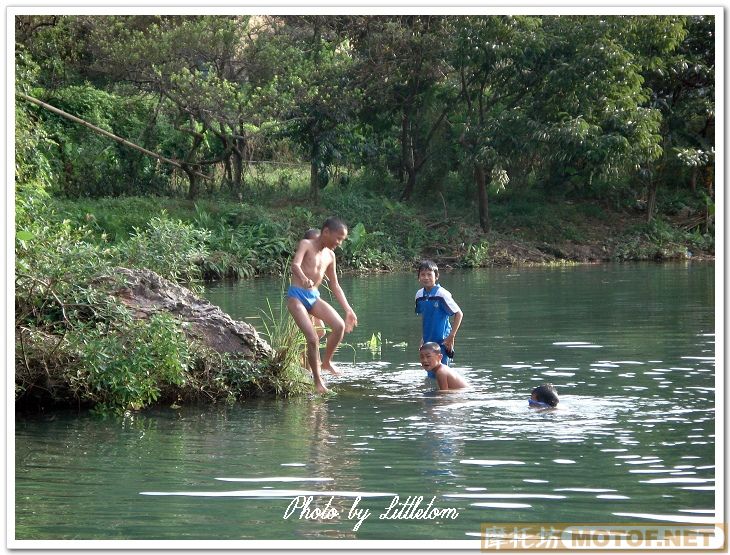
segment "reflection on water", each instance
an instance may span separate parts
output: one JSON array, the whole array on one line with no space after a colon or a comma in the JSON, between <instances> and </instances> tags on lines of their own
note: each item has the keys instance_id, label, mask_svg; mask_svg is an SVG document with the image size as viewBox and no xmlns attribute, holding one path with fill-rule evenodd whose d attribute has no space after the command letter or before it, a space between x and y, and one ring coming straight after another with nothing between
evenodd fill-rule
<instances>
[{"instance_id":1,"label":"reflection on water","mask_svg":"<svg viewBox=\"0 0 730 555\"><path fill-rule=\"evenodd\" d=\"M684 266L632 266L446 273L441 278L465 310L465 321L457 340L455 368L469 380L471 389L451 394L438 394L417 361L418 327L411 300L417 286L412 275L342 279L343 285L358 312L360 325L337 355L343 376L327 378L337 395L330 399L252 400L233 407L192 407L154 410L122 420L65 415L16 421L16 536L22 539L466 539L478 537L481 522L603 522L650 521L708 523L715 519L713 266ZM257 309L278 294L279 282L258 282L208 290L208 296L238 318L254 317ZM378 519L396 494L403 503L409 496L459 511L458 519L435 521ZM311 495L318 508L329 502L341 518L282 518L292 498ZM526 408L530 389L547 380L555 384L561 396L558 410L536 411ZM356 532L347 514L359 496L359 507L374 512ZM356 347L380 331L384 343L378 353Z\"/></svg>"}]
</instances>

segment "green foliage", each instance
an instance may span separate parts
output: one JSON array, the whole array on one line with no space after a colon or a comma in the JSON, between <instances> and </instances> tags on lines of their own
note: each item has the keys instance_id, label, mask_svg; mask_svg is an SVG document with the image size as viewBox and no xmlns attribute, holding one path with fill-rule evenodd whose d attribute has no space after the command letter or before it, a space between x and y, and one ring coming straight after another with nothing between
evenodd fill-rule
<instances>
[{"instance_id":1,"label":"green foliage","mask_svg":"<svg viewBox=\"0 0 730 555\"><path fill-rule=\"evenodd\" d=\"M136 229L130 238L120 246L119 251L122 262L132 267L149 269L172 281L179 282L193 282L202 278L200 264L208 253L206 245L210 233L178 220L172 220L164 213L159 217L152 218L145 229Z\"/></svg>"},{"instance_id":2,"label":"green foliage","mask_svg":"<svg viewBox=\"0 0 730 555\"><path fill-rule=\"evenodd\" d=\"M168 385L183 386L186 380L186 373L191 360L187 342L178 322L168 315L154 315L147 320L136 320L122 310L117 310L113 321L77 325L67 337L68 347L78 361L70 376L71 387L82 401L92 403L98 412L120 412L139 409L158 401L162 388Z\"/></svg>"},{"instance_id":3,"label":"green foliage","mask_svg":"<svg viewBox=\"0 0 730 555\"><path fill-rule=\"evenodd\" d=\"M99 403L113 411L142 406L156 399L158 394L157 383L179 383L181 370L188 364L184 341L176 323L165 317L154 317L148 322L133 320L126 310L93 284L97 277L111 276L116 257L109 247L91 240L93 233L90 229L72 224L69 220L58 221L46 203L26 188L18 192L18 205L22 207L17 220L16 263L16 326L21 336L41 338L39 353L30 354L21 340L22 365L25 371L20 378L20 392L33 387L39 380L52 379L69 385L84 403Z\"/></svg>"},{"instance_id":4,"label":"green foliage","mask_svg":"<svg viewBox=\"0 0 730 555\"><path fill-rule=\"evenodd\" d=\"M203 247L209 233L165 216L152 218L147 229L136 233L125 242L111 246L91 228L56 215L41 191L28 186L18 188L17 201L18 210L16 240L16 397L26 400L40 392L50 402L82 404L103 412L120 412L141 408L170 397L225 399L233 400L259 391L288 394L299 390L293 374L266 363L255 365L237 358L217 355L187 340L178 321L164 314L154 315L147 320L138 318L106 292L106 283L114 282L114 268L122 262L137 261L178 279L195 277L199 270L194 259L205 254Z\"/></svg>"},{"instance_id":5,"label":"green foliage","mask_svg":"<svg viewBox=\"0 0 730 555\"><path fill-rule=\"evenodd\" d=\"M358 222L355 226L350 228L347 240L341 246L344 257L344 262L350 267L357 270L364 269L381 269L384 265L387 269L388 256L385 252L384 238L385 234L379 231L371 232L367 232L362 222Z\"/></svg>"},{"instance_id":6,"label":"green foliage","mask_svg":"<svg viewBox=\"0 0 730 555\"><path fill-rule=\"evenodd\" d=\"M245 395L250 394L252 390L259 392L264 388L265 380L261 368L252 362L226 353L220 360L217 365L217 370L215 373L215 383L218 388L226 394L225 399L230 405Z\"/></svg>"},{"instance_id":7,"label":"green foliage","mask_svg":"<svg viewBox=\"0 0 730 555\"><path fill-rule=\"evenodd\" d=\"M504 231L521 237L550 242L564 240L579 240L581 236L572 220L577 217L571 205L565 203L551 202L547 196L534 190L531 194L509 195L492 204L492 212L495 223L495 229Z\"/></svg>"},{"instance_id":8,"label":"green foliage","mask_svg":"<svg viewBox=\"0 0 730 555\"><path fill-rule=\"evenodd\" d=\"M54 170L59 179L56 185L58 192L70 197L87 196L113 196L144 191L150 193L166 191L165 174L158 174L155 159L115 142L76 123L49 112L40 111L44 127L56 146L53 152ZM148 119L152 117L154 106L145 98L130 97L102 90L87 83L54 89L43 100L106 131L138 143L146 140L145 147L158 150L157 145L151 144L156 139L148 127Z\"/></svg>"},{"instance_id":9,"label":"green foliage","mask_svg":"<svg viewBox=\"0 0 730 555\"><path fill-rule=\"evenodd\" d=\"M685 186L693 172L711 166L714 162L714 125L715 115L714 94L715 72L715 23L713 17L697 16L659 18L663 28L654 41L661 36L667 45L661 50L661 56L654 50L648 50L649 55L644 74L646 83L652 92L651 106L662 114L663 155L653 168L663 182L677 180Z\"/></svg>"},{"instance_id":10,"label":"green foliage","mask_svg":"<svg viewBox=\"0 0 730 555\"><path fill-rule=\"evenodd\" d=\"M84 283L120 264L148 267L176 281L286 273L290 256L305 230L336 214L352 225L338 261L341 271L408 268L423 253L447 257L467 266L482 266L496 253L475 223L492 211L490 224L497 233L537 242L600 240L610 226L618 230L641 216L633 208L644 197L648 174L659 188L657 206L662 223L630 231L617 247L617 259L681 255L682 245L708 252L714 250L715 22L713 16L444 16L102 16L20 16L16 17L16 89L54 104L101 127L213 178L205 181L116 143L18 98L15 108L17 311L26 326L44 332L69 328L76 317L95 320L88 307L99 301ZM484 175L485 190L477 191L474 175ZM48 193L53 192L56 211L49 210Z\"/></svg>"},{"instance_id":11,"label":"green foliage","mask_svg":"<svg viewBox=\"0 0 730 555\"><path fill-rule=\"evenodd\" d=\"M655 218L649 223L640 225L628 231L624 237L617 244L613 255L616 260L651 260L682 259L689 258L691 254L687 247L687 242L705 247L710 247L698 234L692 235L677 229L661 218Z\"/></svg>"},{"instance_id":12,"label":"green foliage","mask_svg":"<svg viewBox=\"0 0 730 555\"><path fill-rule=\"evenodd\" d=\"M438 202L437 193L451 199L457 186L461 205L484 216L488 206L469 185L476 165L482 168L490 195L513 188L526 193L537 182L556 200L588 193L617 207L640 186L642 171L685 189L702 176L711 197L714 156L714 18L710 16L446 16L442 15L396 16L87 16L18 16L16 23L16 86L114 133L213 177L210 181L196 178L20 100L16 107L17 168L20 183L41 180L55 191L72 197L160 194L198 198L223 194L255 206L281 199L300 204L309 196L344 187L393 199L406 186L408 206ZM259 265L221 249L208 275L247 275ZM362 222L368 230L398 227L343 206L350 222ZM314 207L331 210L337 192ZM288 164L274 171L265 161Z\"/></svg>"},{"instance_id":13,"label":"green foliage","mask_svg":"<svg viewBox=\"0 0 730 555\"><path fill-rule=\"evenodd\" d=\"M199 208L196 218L197 223L213 227L207 243L215 256L205 258L202 262L205 274L220 277L251 277L256 274L280 274L285 271L294 246L289 236L289 231L285 225L262 217L261 212L257 216L258 222L249 222L236 225L238 218L234 214L232 220L234 227L224 221L219 221L217 225L213 225L209 222L210 216Z\"/></svg>"},{"instance_id":14,"label":"green foliage","mask_svg":"<svg viewBox=\"0 0 730 555\"><path fill-rule=\"evenodd\" d=\"M472 243L467 246L466 251L460 262L461 265L468 268L476 268L484 266L488 262L489 250L489 243L486 241L481 241L477 243Z\"/></svg>"},{"instance_id":15,"label":"green foliage","mask_svg":"<svg viewBox=\"0 0 730 555\"><path fill-rule=\"evenodd\" d=\"M406 267L412 259L417 257L422 247L432 241L436 234L424 227L423 212L420 208L403 202L396 201L387 196L376 195L366 190L358 176L347 189L341 188L323 191L322 202L328 214L336 214L350 224L350 231L348 239L342 246L344 266L359 269L396 269ZM355 226L362 224L361 232L355 232L355 238L353 242L353 221Z\"/></svg>"},{"instance_id":16,"label":"green foliage","mask_svg":"<svg viewBox=\"0 0 730 555\"><path fill-rule=\"evenodd\" d=\"M15 109L15 182L16 186L36 188L36 190L49 189L52 185L54 178L52 150L57 146L51 138L47 129L42 125L40 117L40 110L23 100L17 99ZM21 92L28 94L32 92L32 86L38 78L40 68L27 51L21 48L16 55L16 85Z\"/></svg>"},{"instance_id":17,"label":"green foliage","mask_svg":"<svg viewBox=\"0 0 730 555\"><path fill-rule=\"evenodd\" d=\"M273 306L267 300L267 309L261 311L262 317L263 333L276 353L265 369L269 375L268 384L277 394L294 395L301 394L311 389L313 383L308 377L304 368L304 363L306 355L306 341L303 334L289 314L284 301L284 284L282 284L282 293L279 297L279 303Z\"/></svg>"},{"instance_id":18,"label":"green foliage","mask_svg":"<svg viewBox=\"0 0 730 555\"><path fill-rule=\"evenodd\" d=\"M101 198L66 199L66 198L54 199L54 205L59 217L70 220L81 226L85 226L95 231L99 238L103 236L111 243L124 242L138 229L145 229L152 218L159 216L162 210L168 210L170 202L166 200L152 197L105 197ZM176 207L180 204L175 202Z\"/></svg>"},{"instance_id":19,"label":"green foliage","mask_svg":"<svg viewBox=\"0 0 730 555\"><path fill-rule=\"evenodd\" d=\"M18 212L16 222L17 230L15 250L16 258L16 316L20 322L53 322L68 304L74 314L91 301L92 292L84 286L93 276L110 272L112 260L111 251L100 246L92 240L93 234L88 228L73 225L69 220L57 221L53 219L51 210L44 199L33 189L23 188L18 191ZM66 313L66 318L73 316Z\"/></svg>"}]
</instances>

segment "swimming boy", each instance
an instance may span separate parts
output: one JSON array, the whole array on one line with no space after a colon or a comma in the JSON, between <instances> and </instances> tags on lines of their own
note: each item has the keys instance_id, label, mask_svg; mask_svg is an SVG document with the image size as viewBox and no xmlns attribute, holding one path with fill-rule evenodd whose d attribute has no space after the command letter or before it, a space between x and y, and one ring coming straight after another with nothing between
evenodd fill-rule
<instances>
[{"instance_id":1,"label":"swimming boy","mask_svg":"<svg viewBox=\"0 0 730 555\"><path fill-rule=\"evenodd\" d=\"M534 388L531 392L531 396L528 403L531 408L555 408L559 402L558 394L553 384L547 383Z\"/></svg>"},{"instance_id":2,"label":"swimming boy","mask_svg":"<svg viewBox=\"0 0 730 555\"><path fill-rule=\"evenodd\" d=\"M338 218L328 218L324 223L317 239L302 239L291 262L292 283L287 292L287 308L304 335L307 343L307 360L313 375L315 385L318 393L328 393L320 375L320 369L328 370L334 374L339 374L332 362L332 357L345 332L350 332L357 324L357 316L349 304L338 282L336 270L336 258L333 250L346 239L348 232L346 224ZM328 278L331 291L345 311L345 320L325 301L320 298L318 288L325 276ZM319 340L310 315L320 319L328 325L331 331L327 340L324 358L320 362L319 353Z\"/></svg>"},{"instance_id":3,"label":"swimming boy","mask_svg":"<svg viewBox=\"0 0 730 555\"><path fill-rule=\"evenodd\" d=\"M426 371L429 377L436 380L440 391L445 391L463 389L469 385L457 372L441 362L442 353L441 346L434 342L426 342L419 349L420 362Z\"/></svg>"},{"instance_id":4,"label":"swimming boy","mask_svg":"<svg viewBox=\"0 0 730 555\"><path fill-rule=\"evenodd\" d=\"M455 337L463 318L463 313L449 292L438 284L439 274L438 267L433 261L425 260L420 263L418 270L418 279L422 287L416 294L415 301L415 313L423 316L422 329L422 343L435 342L440 346L442 353L442 363L448 365L449 359L453 358ZM453 327L448 319L454 316Z\"/></svg>"}]
</instances>

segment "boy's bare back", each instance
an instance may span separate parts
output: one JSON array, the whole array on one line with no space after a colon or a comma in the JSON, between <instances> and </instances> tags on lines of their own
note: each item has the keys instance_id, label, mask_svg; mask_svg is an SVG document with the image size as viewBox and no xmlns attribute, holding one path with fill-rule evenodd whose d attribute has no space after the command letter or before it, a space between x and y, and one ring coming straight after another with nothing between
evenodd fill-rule
<instances>
[{"instance_id":1,"label":"boy's bare back","mask_svg":"<svg viewBox=\"0 0 730 555\"><path fill-rule=\"evenodd\" d=\"M447 366L442 363L436 370L436 379L440 390L444 391L446 390L450 391L462 389L468 387L468 384L462 377Z\"/></svg>"}]
</instances>

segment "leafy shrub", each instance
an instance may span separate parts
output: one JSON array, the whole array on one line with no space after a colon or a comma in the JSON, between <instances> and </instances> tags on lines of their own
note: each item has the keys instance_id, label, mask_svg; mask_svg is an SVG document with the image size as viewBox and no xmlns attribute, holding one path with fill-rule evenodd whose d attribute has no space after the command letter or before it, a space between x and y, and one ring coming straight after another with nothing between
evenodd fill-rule
<instances>
[{"instance_id":1,"label":"leafy shrub","mask_svg":"<svg viewBox=\"0 0 730 555\"><path fill-rule=\"evenodd\" d=\"M22 395L41 381L51 381L60 388L71 387L82 402L98 403L101 408L112 410L141 407L155 400L163 384L180 384L188 359L186 341L176 321L167 316L156 316L147 321L133 319L128 310L93 284L97 277L112 275L118 252L91 239L92 231L86 227L74 225L68 220L59 221L47 204L30 190L21 189L17 200L22 209L17 222L16 259L16 334L23 373L16 372L17 394ZM30 354L26 349L24 338L32 342Z\"/></svg>"},{"instance_id":2,"label":"leafy shrub","mask_svg":"<svg viewBox=\"0 0 730 555\"><path fill-rule=\"evenodd\" d=\"M208 253L206 243L211 232L197 229L191 224L186 224L179 220L170 220L165 213L159 217L152 218L145 230L136 229L131 238L118 249L124 262L135 268L145 268L153 271L170 280L177 282L198 280L202 278L200 263Z\"/></svg>"},{"instance_id":3,"label":"leafy shrub","mask_svg":"<svg viewBox=\"0 0 730 555\"><path fill-rule=\"evenodd\" d=\"M340 245L344 256L343 261L353 269L361 270L366 269L377 269L388 268L389 260L394 257L384 247L386 241L384 240L385 234L379 231L371 232L367 232L361 221L349 230L348 239Z\"/></svg>"},{"instance_id":4,"label":"leafy shrub","mask_svg":"<svg viewBox=\"0 0 730 555\"><path fill-rule=\"evenodd\" d=\"M461 258L461 265L468 268L476 268L484 266L488 262L489 256L489 243L486 241L481 241L476 243L472 243L468 245L465 255Z\"/></svg>"},{"instance_id":5,"label":"leafy shrub","mask_svg":"<svg viewBox=\"0 0 730 555\"><path fill-rule=\"evenodd\" d=\"M16 322L53 322L59 319L60 325L92 303L93 292L85 286L95 275L110 272L114 260L111 251L94 242L92 232L87 228L74 225L68 220L57 221L45 200L31 189L23 188L18 195L18 213L16 237L16 272L15 276L16 310ZM67 305L70 311L65 311Z\"/></svg>"},{"instance_id":6,"label":"leafy shrub","mask_svg":"<svg viewBox=\"0 0 730 555\"><path fill-rule=\"evenodd\" d=\"M686 258L688 254L686 243L691 237L688 233L673 227L668 222L656 217L652 222L639 225L630 230L620 239L614 252L614 258L618 260L656 260L680 258Z\"/></svg>"},{"instance_id":7,"label":"leafy shrub","mask_svg":"<svg viewBox=\"0 0 730 555\"><path fill-rule=\"evenodd\" d=\"M110 242L125 242L138 229L142 229L146 227L151 219L159 215L166 207L178 205L162 199L147 197L122 197L112 198L107 197L96 199L87 198L70 200L66 199L55 199L54 203L61 218L68 219L93 230L98 236L105 235Z\"/></svg>"},{"instance_id":8,"label":"leafy shrub","mask_svg":"<svg viewBox=\"0 0 730 555\"><path fill-rule=\"evenodd\" d=\"M95 409L101 412L122 412L126 410L136 410L154 403L160 396L161 388L167 385L184 386L190 358L187 340L177 321L169 315L157 314L146 320L133 319L129 313L122 309L117 311L114 321L78 325L68 336L69 343L79 362L69 380L80 399L94 403Z\"/></svg>"}]
</instances>

